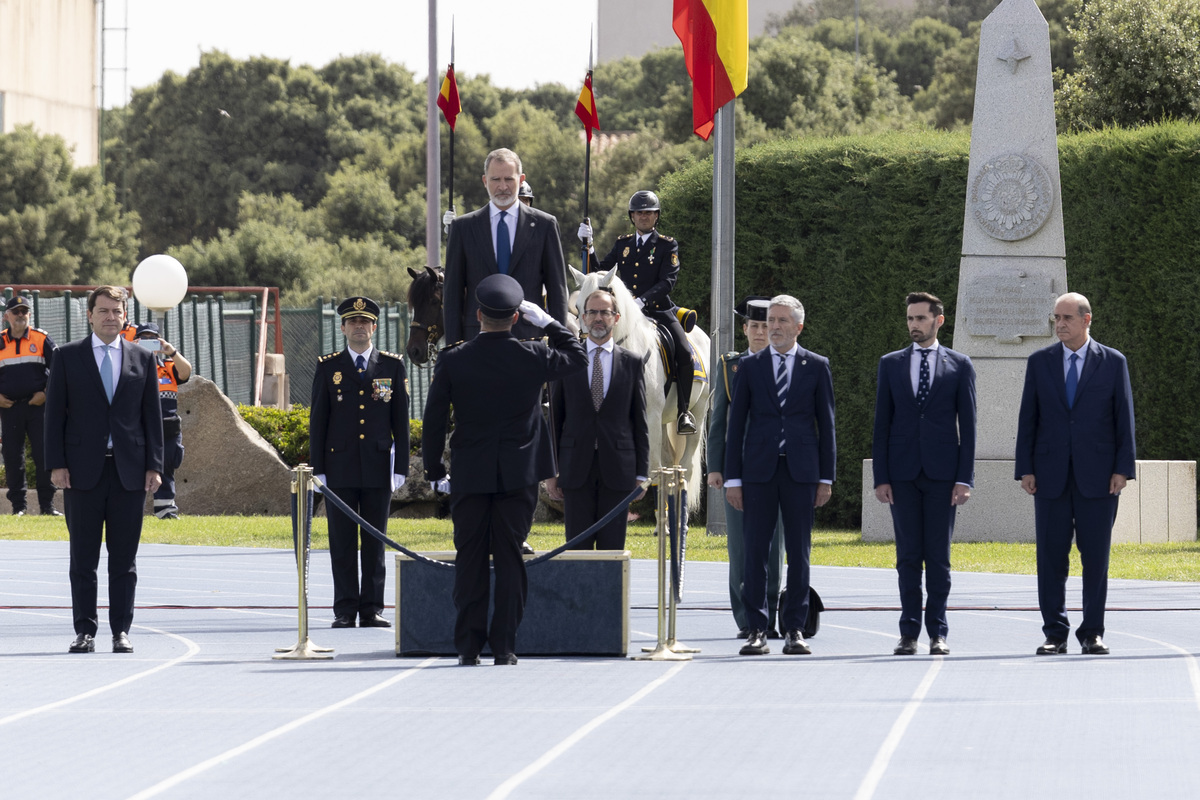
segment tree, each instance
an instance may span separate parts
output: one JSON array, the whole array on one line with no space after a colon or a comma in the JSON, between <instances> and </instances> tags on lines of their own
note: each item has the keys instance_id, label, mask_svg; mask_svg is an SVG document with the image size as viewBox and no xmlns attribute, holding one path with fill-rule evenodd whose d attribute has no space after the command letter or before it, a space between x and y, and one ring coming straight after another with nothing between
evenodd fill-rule
<instances>
[{"instance_id":1,"label":"tree","mask_svg":"<svg viewBox=\"0 0 1200 800\"><path fill-rule=\"evenodd\" d=\"M928 86L914 95L913 104L918 111L930 114L934 126L947 130L970 124L973 119L975 88L981 30L980 23L972 23L970 33L959 41L957 45L941 54L936 60L933 76Z\"/></svg>"},{"instance_id":2,"label":"tree","mask_svg":"<svg viewBox=\"0 0 1200 800\"><path fill-rule=\"evenodd\" d=\"M1107 125L1132 126L1169 119L1196 119L1200 114L1200 0L1086 0L1070 30L1077 42L1075 49L1076 73L1060 76L1056 98L1059 126L1064 129L1089 129Z\"/></svg>"},{"instance_id":3,"label":"tree","mask_svg":"<svg viewBox=\"0 0 1200 800\"><path fill-rule=\"evenodd\" d=\"M101 183L98 167L75 169L68 148L59 136L38 136L31 126L20 126L12 133L0 135L0 278L4 283L71 284L107 281L126 283L136 263L139 221L136 214L121 213L112 186Z\"/></svg>"}]
</instances>

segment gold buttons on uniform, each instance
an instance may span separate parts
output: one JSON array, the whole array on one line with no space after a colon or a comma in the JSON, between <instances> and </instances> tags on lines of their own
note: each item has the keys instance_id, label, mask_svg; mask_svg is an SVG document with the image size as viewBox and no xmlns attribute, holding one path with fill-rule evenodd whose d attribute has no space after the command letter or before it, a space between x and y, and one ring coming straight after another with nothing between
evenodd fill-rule
<instances>
[{"instance_id":1,"label":"gold buttons on uniform","mask_svg":"<svg viewBox=\"0 0 1200 800\"><path fill-rule=\"evenodd\" d=\"M360 405L359 407L361 411L362 410L365 409L365 406L361 404Z\"/></svg>"},{"instance_id":2,"label":"gold buttons on uniform","mask_svg":"<svg viewBox=\"0 0 1200 800\"><path fill-rule=\"evenodd\" d=\"M360 434L360 439L364 439L365 437L365 435L364 434Z\"/></svg>"},{"instance_id":3,"label":"gold buttons on uniform","mask_svg":"<svg viewBox=\"0 0 1200 800\"><path fill-rule=\"evenodd\" d=\"M365 420L361 419L360 420L360 425L365 424Z\"/></svg>"}]
</instances>

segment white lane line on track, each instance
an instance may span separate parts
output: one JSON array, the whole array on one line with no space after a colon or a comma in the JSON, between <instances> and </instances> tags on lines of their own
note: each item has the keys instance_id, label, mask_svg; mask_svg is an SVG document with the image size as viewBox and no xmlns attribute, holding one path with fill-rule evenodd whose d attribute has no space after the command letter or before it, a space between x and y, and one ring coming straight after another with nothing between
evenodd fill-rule
<instances>
[{"instance_id":1,"label":"white lane line on track","mask_svg":"<svg viewBox=\"0 0 1200 800\"><path fill-rule=\"evenodd\" d=\"M1120 635L1147 641L1178 653L1184 656L1194 696L1198 709L1200 709L1200 665L1192 654L1182 648L1170 643L1140 635L1128 633L1121 633Z\"/></svg>"},{"instance_id":2,"label":"white lane line on track","mask_svg":"<svg viewBox=\"0 0 1200 800\"><path fill-rule=\"evenodd\" d=\"M688 662L681 662L622 702L588 722L552 748L531 764L508 779L487 796L487 800L502 800L507 797L524 782L535 775L600 726L644 698L663 685L680 672Z\"/></svg>"},{"instance_id":3,"label":"white lane line on track","mask_svg":"<svg viewBox=\"0 0 1200 800\"><path fill-rule=\"evenodd\" d=\"M0 726L47 711L53 710L103 693L126 685L174 666L192 657L200 652L200 647L193 641L177 634L142 625L134 625L135 628L170 637L182 643L188 648L186 653L150 669L131 675L119 680L90 690L80 694L4 717L0 719ZM87 654L71 656L78 659L88 658Z\"/></svg>"},{"instance_id":4,"label":"white lane line on track","mask_svg":"<svg viewBox=\"0 0 1200 800\"><path fill-rule=\"evenodd\" d=\"M264 744L320 718L360 701L413 675L438 661L437 657L431 657L417 665L388 679L377 685L330 705L312 712L287 724L271 730L239 746L226 751L197 764L129 797L128 800L143 800L160 794L214 767L254 749Z\"/></svg>"},{"instance_id":5,"label":"white lane line on track","mask_svg":"<svg viewBox=\"0 0 1200 800\"><path fill-rule=\"evenodd\" d=\"M907 728L927 694L944 662L944 656L935 656L923 679L890 730L855 795L853 800L871 800Z\"/></svg>"}]
</instances>

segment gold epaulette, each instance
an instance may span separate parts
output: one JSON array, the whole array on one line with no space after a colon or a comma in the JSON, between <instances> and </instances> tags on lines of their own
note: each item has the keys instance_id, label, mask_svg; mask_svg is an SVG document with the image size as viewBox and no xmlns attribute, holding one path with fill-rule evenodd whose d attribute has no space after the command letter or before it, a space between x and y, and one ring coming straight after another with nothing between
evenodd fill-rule
<instances>
[{"instance_id":1,"label":"gold epaulette","mask_svg":"<svg viewBox=\"0 0 1200 800\"><path fill-rule=\"evenodd\" d=\"M379 355L389 357L393 359L402 361L404 356L388 351L379 350Z\"/></svg>"},{"instance_id":2,"label":"gold epaulette","mask_svg":"<svg viewBox=\"0 0 1200 800\"><path fill-rule=\"evenodd\" d=\"M659 239L671 242L677 241L673 237L659 233Z\"/></svg>"},{"instance_id":3,"label":"gold epaulette","mask_svg":"<svg viewBox=\"0 0 1200 800\"><path fill-rule=\"evenodd\" d=\"M339 350L319 357L318 362L322 363L338 356L342 351Z\"/></svg>"},{"instance_id":4,"label":"gold epaulette","mask_svg":"<svg viewBox=\"0 0 1200 800\"><path fill-rule=\"evenodd\" d=\"M629 234L619 235L617 238L618 241L626 239L632 238L637 234L633 233L627 233Z\"/></svg>"}]
</instances>

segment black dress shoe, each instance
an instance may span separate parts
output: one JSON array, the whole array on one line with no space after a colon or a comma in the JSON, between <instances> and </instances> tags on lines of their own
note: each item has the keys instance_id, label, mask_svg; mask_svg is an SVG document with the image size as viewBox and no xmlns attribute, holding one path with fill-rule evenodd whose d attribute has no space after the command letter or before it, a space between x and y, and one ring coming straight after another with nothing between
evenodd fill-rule
<instances>
[{"instance_id":1,"label":"black dress shoe","mask_svg":"<svg viewBox=\"0 0 1200 800\"><path fill-rule=\"evenodd\" d=\"M41 509L41 515L46 516L52 516L59 517L63 516L63 513L52 507L49 507Z\"/></svg>"},{"instance_id":2,"label":"black dress shoe","mask_svg":"<svg viewBox=\"0 0 1200 800\"><path fill-rule=\"evenodd\" d=\"M498 655L494 658L494 665L515 665L519 662L515 655L516 654L509 653Z\"/></svg>"},{"instance_id":3,"label":"black dress shoe","mask_svg":"<svg viewBox=\"0 0 1200 800\"><path fill-rule=\"evenodd\" d=\"M94 652L95 646L93 636L88 634L79 634L71 644L68 651L70 653L87 653Z\"/></svg>"},{"instance_id":4,"label":"black dress shoe","mask_svg":"<svg viewBox=\"0 0 1200 800\"><path fill-rule=\"evenodd\" d=\"M931 655L950 655L950 650L944 637L937 636L931 639L929 647L929 651Z\"/></svg>"},{"instance_id":5,"label":"black dress shoe","mask_svg":"<svg viewBox=\"0 0 1200 800\"><path fill-rule=\"evenodd\" d=\"M788 630L786 634L785 643L783 647L783 653L786 655L807 655L811 654L811 648L808 646L799 630Z\"/></svg>"},{"instance_id":6,"label":"black dress shoe","mask_svg":"<svg viewBox=\"0 0 1200 800\"><path fill-rule=\"evenodd\" d=\"M689 412L685 411L679 416L677 424L677 430L680 435L693 435L697 433L697 429L694 416Z\"/></svg>"},{"instance_id":7,"label":"black dress shoe","mask_svg":"<svg viewBox=\"0 0 1200 800\"><path fill-rule=\"evenodd\" d=\"M333 628L355 628L355 620L354 616L348 615L336 615L331 626Z\"/></svg>"},{"instance_id":8,"label":"black dress shoe","mask_svg":"<svg viewBox=\"0 0 1200 800\"><path fill-rule=\"evenodd\" d=\"M466 656L460 655L458 658L458 666L477 666L480 664L480 660L479 656Z\"/></svg>"},{"instance_id":9,"label":"black dress shoe","mask_svg":"<svg viewBox=\"0 0 1200 800\"><path fill-rule=\"evenodd\" d=\"M360 613L359 618L359 627L374 627L387 628L391 627L391 623L387 619L377 612L370 612L366 613Z\"/></svg>"},{"instance_id":10,"label":"black dress shoe","mask_svg":"<svg viewBox=\"0 0 1200 800\"><path fill-rule=\"evenodd\" d=\"M1037 655L1045 655L1066 653L1067 647L1065 642L1047 638L1043 644L1035 651Z\"/></svg>"},{"instance_id":11,"label":"black dress shoe","mask_svg":"<svg viewBox=\"0 0 1200 800\"><path fill-rule=\"evenodd\" d=\"M749 634L749 630L746 628L740 628L736 634L736 638L741 640L745 640Z\"/></svg>"},{"instance_id":12,"label":"black dress shoe","mask_svg":"<svg viewBox=\"0 0 1200 800\"><path fill-rule=\"evenodd\" d=\"M522 555L534 555L536 551L527 541L521 543L521 551Z\"/></svg>"},{"instance_id":13,"label":"black dress shoe","mask_svg":"<svg viewBox=\"0 0 1200 800\"><path fill-rule=\"evenodd\" d=\"M1109 648L1104 644L1100 635L1091 635L1084 638L1082 642L1082 653L1092 655L1106 655L1110 653Z\"/></svg>"},{"instance_id":14,"label":"black dress shoe","mask_svg":"<svg viewBox=\"0 0 1200 800\"><path fill-rule=\"evenodd\" d=\"M749 631L745 645L740 649L739 654L743 656L762 655L767 655L770 651L764 631L755 629Z\"/></svg>"},{"instance_id":15,"label":"black dress shoe","mask_svg":"<svg viewBox=\"0 0 1200 800\"><path fill-rule=\"evenodd\" d=\"M917 639L910 637L902 636L898 641L893 651L893 655L899 655L910 656L917 654L918 644Z\"/></svg>"},{"instance_id":16,"label":"black dress shoe","mask_svg":"<svg viewBox=\"0 0 1200 800\"><path fill-rule=\"evenodd\" d=\"M127 633L124 632L113 635L113 653L132 653L134 650Z\"/></svg>"}]
</instances>

